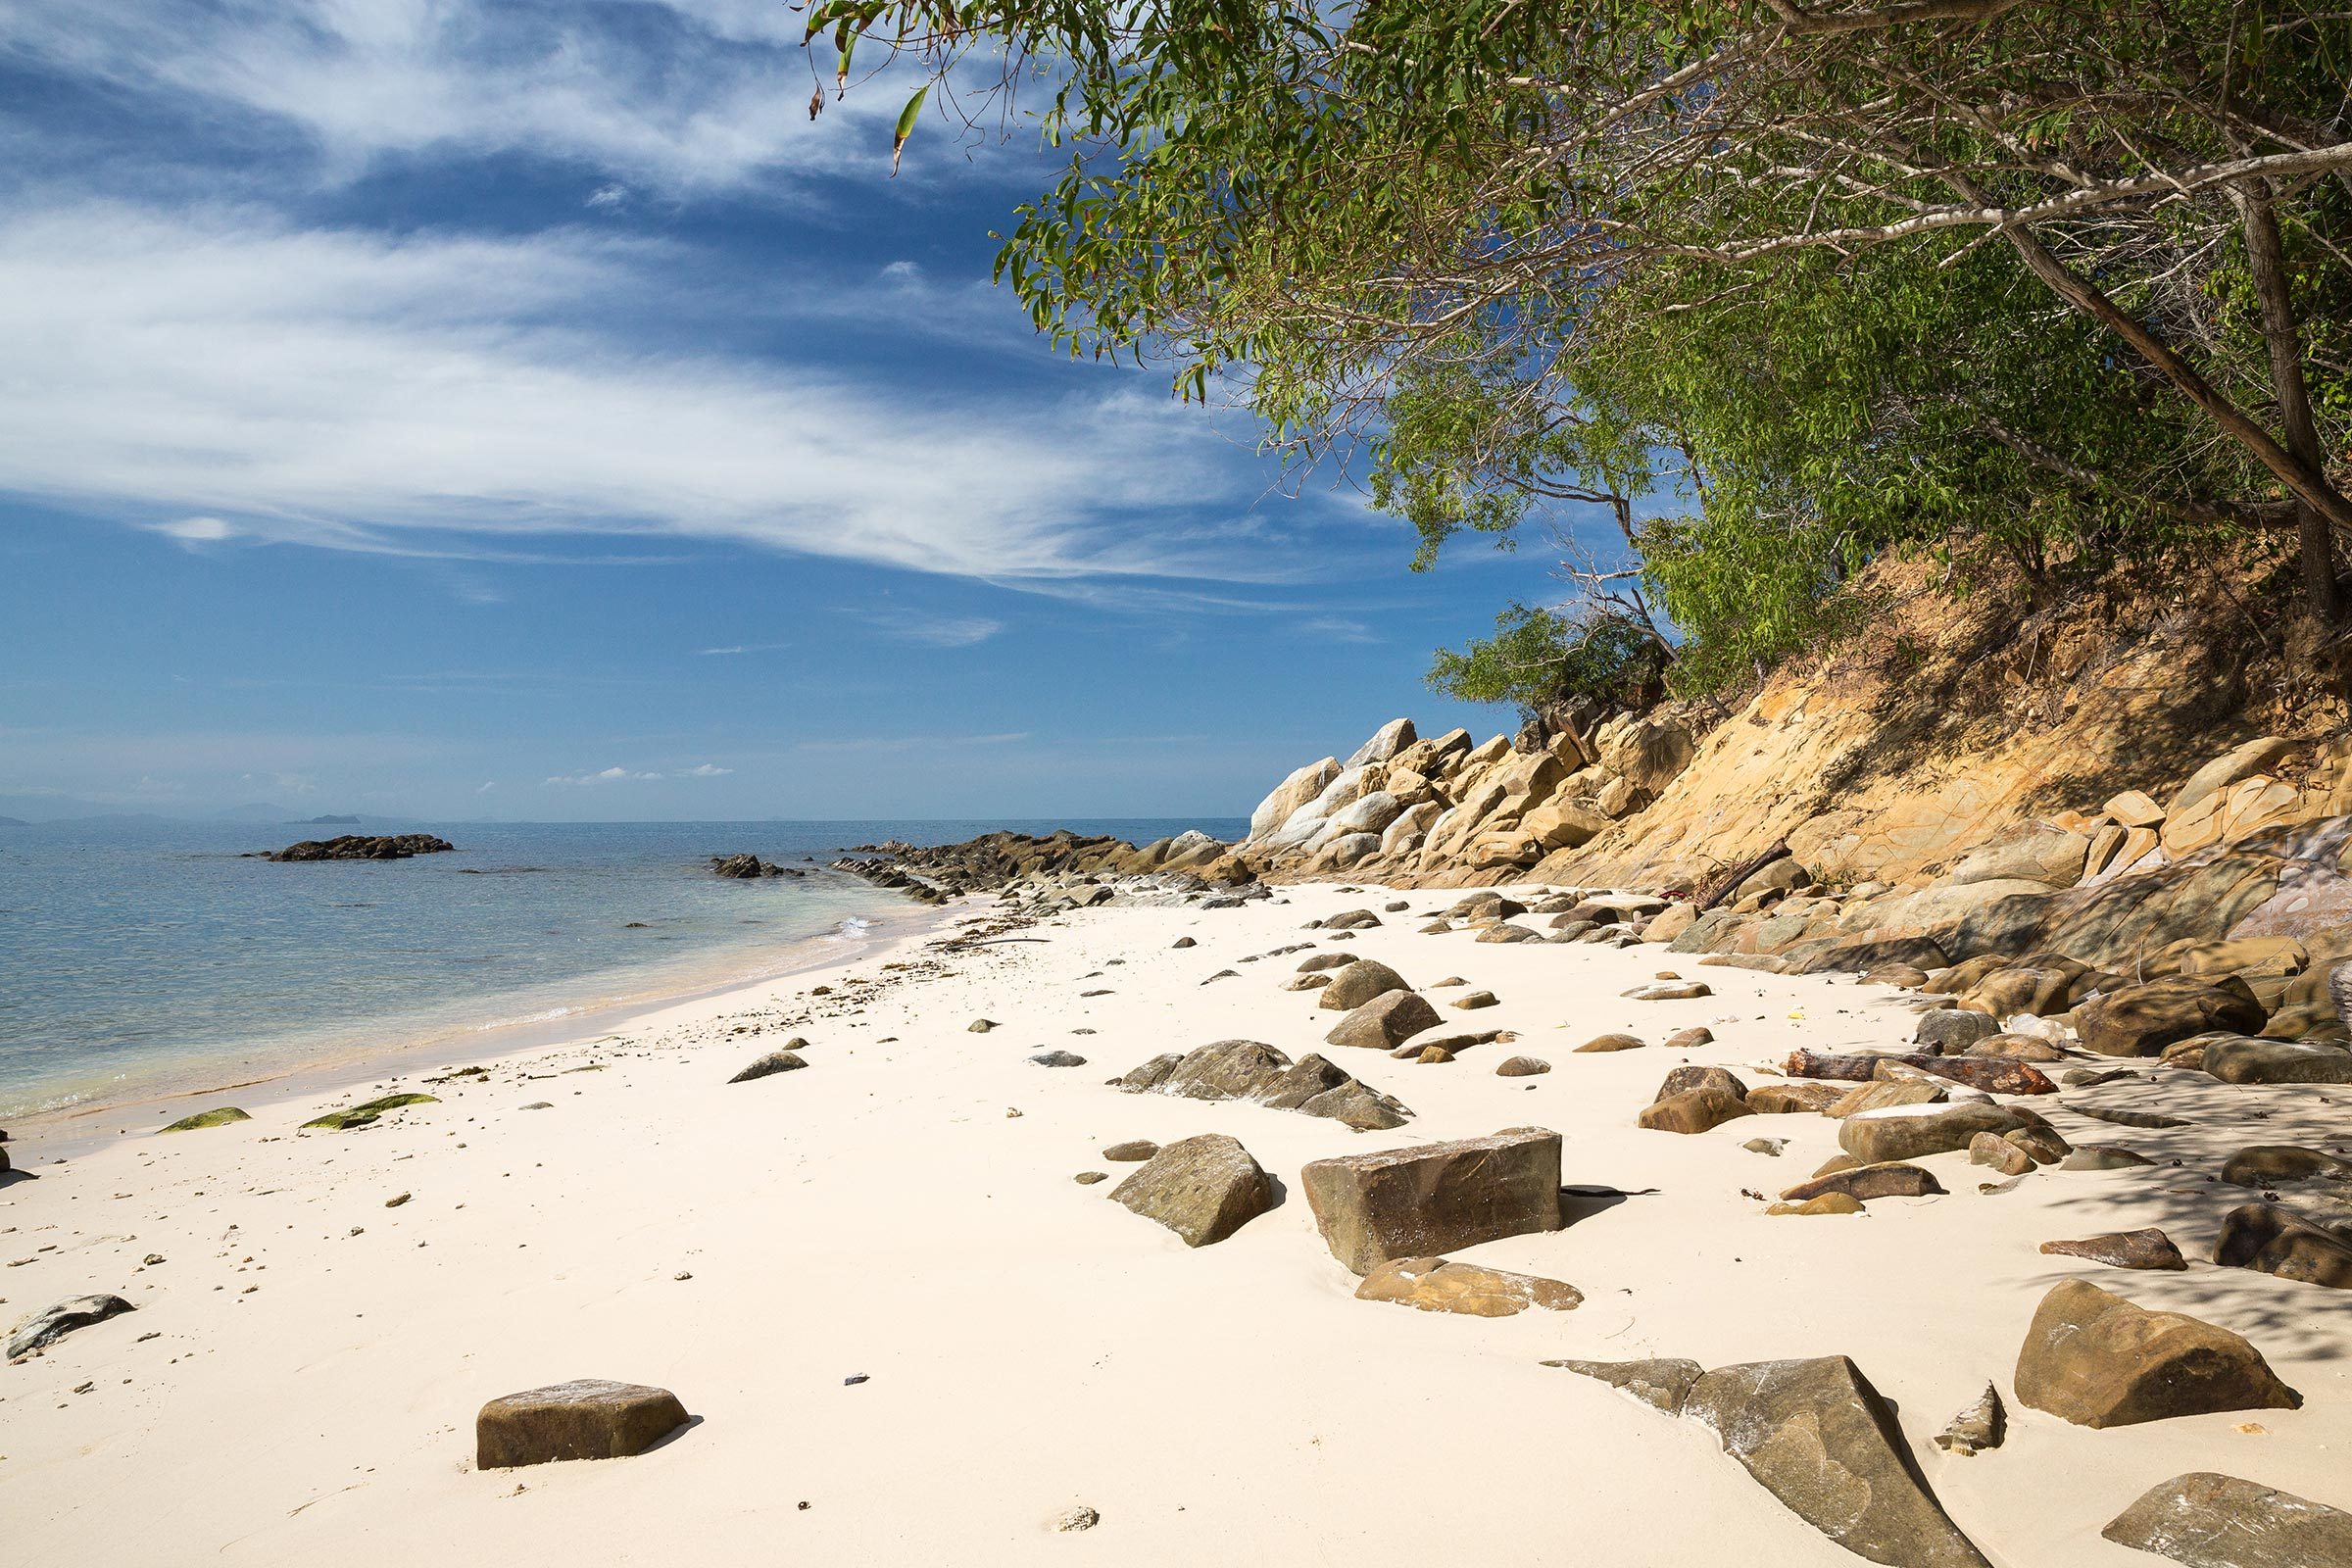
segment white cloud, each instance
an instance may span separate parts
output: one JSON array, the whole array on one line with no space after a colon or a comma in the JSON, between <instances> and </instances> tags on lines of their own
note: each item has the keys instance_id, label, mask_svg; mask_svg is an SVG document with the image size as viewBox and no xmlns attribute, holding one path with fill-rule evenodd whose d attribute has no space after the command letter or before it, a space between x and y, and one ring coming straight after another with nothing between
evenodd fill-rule
<instances>
[{"instance_id":1,"label":"white cloud","mask_svg":"<svg viewBox=\"0 0 2352 1568\"><path fill-rule=\"evenodd\" d=\"M1269 558L1265 544L1177 522L1227 494L1212 433L1138 388L1056 402L938 394L900 397L812 367L639 352L593 329L543 324L625 318L627 302L668 286L669 249L587 232L484 238L291 229L265 214L222 210L180 216L90 203L0 217L0 340L9 343L9 374L0 380L0 488L188 535L188 531L372 552L485 555L544 536L579 532L718 540L1020 584L1109 574L1246 577ZM995 622L937 620L930 638L955 647L992 634Z\"/></svg>"},{"instance_id":2,"label":"white cloud","mask_svg":"<svg viewBox=\"0 0 2352 1568\"><path fill-rule=\"evenodd\" d=\"M788 649L792 644L779 642L704 648L697 651L699 657L720 657L745 655L755 653Z\"/></svg>"},{"instance_id":3,"label":"white cloud","mask_svg":"<svg viewBox=\"0 0 2352 1568\"><path fill-rule=\"evenodd\" d=\"M793 749L810 753L898 752L985 746L989 747L1012 745L1031 739L1031 732L1003 732L991 734L953 736L916 736L834 738L802 741Z\"/></svg>"},{"instance_id":4,"label":"white cloud","mask_svg":"<svg viewBox=\"0 0 2352 1568\"><path fill-rule=\"evenodd\" d=\"M602 770L548 777L544 782L548 786L580 787L612 783L660 781L663 776L661 772L634 771L615 765Z\"/></svg>"},{"instance_id":5,"label":"white cloud","mask_svg":"<svg viewBox=\"0 0 2352 1568\"><path fill-rule=\"evenodd\" d=\"M989 639L1004 628L1002 621L988 617L941 615L897 606L844 610L896 640L938 647L956 648L972 646Z\"/></svg>"},{"instance_id":6,"label":"white cloud","mask_svg":"<svg viewBox=\"0 0 2352 1568\"><path fill-rule=\"evenodd\" d=\"M608 184L598 188L585 199L584 205L593 210L610 210L619 208L627 202L629 195L627 187L617 184Z\"/></svg>"},{"instance_id":7,"label":"white cloud","mask_svg":"<svg viewBox=\"0 0 2352 1568\"><path fill-rule=\"evenodd\" d=\"M734 770L730 768L710 763L704 763L682 770L677 776L683 778L707 778L730 775Z\"/></svg>"},{"instance_id":8,"label":"white cloud","mask_svg":"<svg viewBox=\"0 0 2352 1568\"><path fill-rule=\"evenodd\" d=\"M1301 629L1334 641L1348 643L1373 643L1379 640L1370 627L1362 621L1340 616L1321 616L1308 619L1302 623Z\"/></svg>"},{"instance_id":9,"label":"white cloud","mask_svg":"<svg viewBox=\"0 0 2352 1568\"><path fill-rule=\"evenodd\" d=\"M208 516L190 516L155 524L155 529L184 543L193 544L224 541L235 536L238 531L223 519Z\"/></svg>"},{"instance_id":10,"label":"white cloud","mask_svg":"<svg viewBox=\"0 0 2352 1568\"><path fill-rule=\"evenodd\" d=\"M0 8L0 51L101 82L121 95L182 98L215 120L229 110L294 127L321 151L334 173L351 178L386 158L432 153L482 156L517 153L589 164L608 172L675 189L727 188L782 172L866 167L879 182L887 164L888 124L900 105L891 87L854 92L811 125L806 112L811 61L797 45L805 21L776 0L651 0L618 8L586 4L504 5L492 0L245 0L194 7L166 0L114 0L96 8L30 0Z\"/></svg>"}]
</instances>

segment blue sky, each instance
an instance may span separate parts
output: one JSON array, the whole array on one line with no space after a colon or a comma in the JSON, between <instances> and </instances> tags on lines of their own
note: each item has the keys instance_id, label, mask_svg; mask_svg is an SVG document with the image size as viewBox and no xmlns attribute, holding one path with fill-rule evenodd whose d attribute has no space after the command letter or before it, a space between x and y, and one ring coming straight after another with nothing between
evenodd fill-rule
<instances>
[{"instance_id":1,"label":"blue sky","mask_svg":"<svg viewBox=\"0 0 2352 1568\"><path fill-rule=\"evenodd\" d=\"M1510 715L1439 702L1419 685L1431 649L1478 633L1504 600L1552 593L1542 555L1464 550L1435 574L1409 574L1410 531L1325 480L1285 495L1246 421L1170 403L1163 372L1068 363L1035 340L1013 301L988 285L992 228L1045 174L1031 144L973 148L929 122L891 180L888 125L904 96L886 82L806 120L810 78L794 13L746 0L590 5L426 0L30 0L0 10L0 811L52 802L192 814L256 799L310 810L530 819L1240 813L1295 763L1348 746L1392 714L1493 731Z\"/></svg>"}]
</instances>

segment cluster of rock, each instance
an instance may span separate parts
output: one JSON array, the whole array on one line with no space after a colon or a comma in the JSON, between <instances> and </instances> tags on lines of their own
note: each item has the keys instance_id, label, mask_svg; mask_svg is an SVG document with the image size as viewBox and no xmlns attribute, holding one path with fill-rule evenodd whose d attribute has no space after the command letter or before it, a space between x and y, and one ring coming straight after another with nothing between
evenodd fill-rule
<instances>
[{"instance_id":1,"label":"cluster of rock","mask_svg":"<svg viewBox=\"0 0 2352 1568\"><path fill-rule=\"evenodd\" d=\"M1414 1113L1395 1098L1372 1088L1315 1053L1296 1061L1271 1046L1248 1040L1227 1040L1185 1052L1158 1055L1109 1083L1124 1093L1153 1093L1204 1101L1240 1101L1333 1119L1358 1132L1401 1126Z\"/></svg>"},{"instance_id":2,"label":"cluster of rock","mask_svg":"<svg viewBox=\"0 0 2352 1568\"><path fill-rule=\"evenodd\" d=\"M1523 730L1516 740L1498 735L1477 745L1465 729L1423 740L1408 717L1390 721L1346 760L1328 757L1295 770L1258 804L1238 853L1265 874L1318 875L1344 872L1398 884L1456 885L1513 873L1544 878L1612 823L1640 811L1691 760L1698 736L1681 715L1662 710L1645 715L1618 714L1585 732Z\"/></svg>"},{"instance_id":3,"label":"cluster of rock","mask_svg":"<svg viewBox=\"0 0 2352 1568\"><path fill-rule=\"evenodd\" d=\"M806 869L780 865L761 860L756 854L738 853L734 855L710 857L712 874L722 878L746 880L788 876L797 877L808 875Z\"/></svg>"},{"instance_id":4,"label":"cluster of rock","mask_svg":"<svg viewBox=\"0 0 2352 1568\"><path fill-rule=\"evenodd\" d=\"M1199 896L1254 880L1254 872L1220 840L1197 830L1136 846L1107 835L1080 835L1064 830L1044 837L1002 831L947 846L916 846L897 841L856 847L855 853L833 861L833 868L932 904L962 894L994 893L1038 914L1102 904L1142 879L1144 892Z\"/></svg>"},{"instance_id":5,"label":"cluster of rock","mask_svg":"<svg viewBox=\"0 0 2352 1568\"><path fill-rule=\"evenodd\" d=\"M453 852L456 847L446 840L424 832L382 836L346 835L327 840L302 841L273 852L248 852L244 857L282 862L336 860L382 860L404 858L426 854Z\"/></svg>"}]
</instances>

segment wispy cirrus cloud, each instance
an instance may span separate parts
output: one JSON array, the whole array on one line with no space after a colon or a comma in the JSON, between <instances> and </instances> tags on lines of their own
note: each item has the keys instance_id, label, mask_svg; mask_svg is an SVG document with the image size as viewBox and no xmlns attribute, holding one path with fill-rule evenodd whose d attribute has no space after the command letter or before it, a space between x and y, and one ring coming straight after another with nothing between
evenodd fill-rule
<instances>
[{"instance_id":1,"label":"wispy cirrus cloud","mask_svg":"<svg viewBox=\"0 0 2352 1568\"><path fill-rule=\"evenodd\" d=\"M946 648L970 647L987 640L1004 629L1003 620L981 616L941 614L905 607L864 607L842 611L897 641Z\"/></svg>"},{"instance_id":2,"label":"wispy cirrus cloud","mask_svg":"<svg viewBox=\"0 0 2352 1568\"><path fill-rule=\"evenodd\" d=\"M951 736L932 735L811 739L798 743L794 750L819 754L864 752L892 753L939 748L1008 746L1031 740L1031 731Z\"/></svg>"},{"instance_id":3,"label":"wispy cirrus cloud","mask_svg":"<svg viewBox=\"0 0 2352 1568\"><path fill-rule=\"evenodd\" d=\"M616 765L598 770L549 776L543 782L545 786L567 787L589 787L612 784L660 782L666 778L701 779L728 776L734 769L706 762L670 772L631 769Z\"/></svg>"},{"instance_id":4,"label":"wispy cirrus cloud","mask_svg":"<svg viewBox=\"0 0 2352 1568\"><path fill-rule=\"evenodd\" d=\"M10 375L0 379L0 488L162 528L186 543L283 542L345 550L496 559L562 534L717 540L1012 584L1123 576L1249 577L1251 554L1182 521L1231 492L1208 457L1216 439L1140 394L1030 403L977 395L909 401L803 364L641 352L598 329L606 308L656 288L668 247L587 232L487 237L291 228L264 212L217 210L176 215L97 202L0 219L0 339L10 343ZM993 621L889 621L908 638L957 646L994 633Z\"/></svg>"}]
</instances>

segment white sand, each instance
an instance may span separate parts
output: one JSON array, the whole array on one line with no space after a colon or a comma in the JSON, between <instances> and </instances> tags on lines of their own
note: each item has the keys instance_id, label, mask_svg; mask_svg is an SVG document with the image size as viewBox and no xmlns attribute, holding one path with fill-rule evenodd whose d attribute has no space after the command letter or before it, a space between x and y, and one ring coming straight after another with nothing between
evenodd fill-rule
<instances>
[{"instance_id":1,"label":"white sand","mask_svg":"<svg viewBox=\"0 0 2352 1568\"><path fill-rule=\"evenodd\" d=\"M1301 887L1240 910L1098 908L949 961L952 975L895 985L858 1012L752 1036L728 1032L891 956L646 1014L611 1040L537 1051L362 1133L293 1133L324 1102L246 1102L250 1123L122 1141L53 1166L35 1141L9 1146L31 1179L0 1192L0 1282L6 1321L83 1292L120 1292L139 1307L0 1372L0 1535L24 1563L1312 1563L1852 1564L1751 1481L1696 1423L1671 1419L1540 1359L1687 1355L1706 1364L1844 1352L1886 1394L1944 1505L1995 1562L2019 1568L2152 1562L2098 1539L2098 1528L2152 1483L2213 1468L2352 1507L2352 1302L2335 1293L2194 1261L2186 1274L2129 1273L2036 1253L2037 1242L2161 1223L2195 1260L2239 1194L2203 1178L2230 1148L2340 1137L2342 1091L2175 1084L2162 1101L2206 1119L2180 1132L2137 1132L2052 1111L2061 1132L2186 1162L2105 1174L2038 1173L1993 1197L1961 1154L1931 1158L1950 1197L1875 1202L1857 1218L1765 1218L1760 1201L1836 1152L1837 1123L1817 1116L1754 1117L1691 1138L1633 1126L1665 1071L1687 1058L1746 1069L1790 1051L1907 1039L1911 1016L1889 990L1706 966L1652 947L1511 946L1417 935L1404 915L1345 945L1424 984L1455 972L1503 999L1454 1025L1522 1032L1440 1067L1341 1051L1332 1055L1420 1113L1406 1129L1367 1135L1289 1112L1112 1092L1102 1081L1160 1052L1242 1035L1303 1055L1338 1016L1281 988L1298 957L1234 961L1294 941L1335 945L1303 919L1387 898ZM1482 1321L1353 1300L1295 1184L1306 1159L1532 1124L1566 1135L1565 1180L1645 1190L1559 1231L1454 1254L1577 1284L1582 1309ZM2005 1396L2033 1304L2070 1275L2239 1329L2306 1397L2305 1407L2088 1432L2015 1404L2006 1447L1962 1460L1931 1440L1991 1379ZM668 1386L700 1422L645 1456L479 1474L471 1467L473 1412L493 1396L583 1376ZM1280 1208L1199 1251L1072 1179L1115 1140L1231 1132L1292 1189ZM787 1033L808 1036L810 1069L730 1087L729 1074ZM1713 999L1645 1004L1616 994L1665 967L1711 982ZM1642 1033L1652 1049L1576 1057L1572 1046L1614 1028ZM1703 1021L1720 1039L1689 1058L1654 1043ZM1517 1052L1550 1059L1547 1077L1496 1079L1493 1064ZM1079 1502L1102 1514L1091 1533L1055 1535L1051 1520ZM1064 1071L1023 1059L1056 1046L1092 1058ZM1741 1150L1756 1135L1791 1139L1781 1159Z\"/></svg>"}]
</instances>

